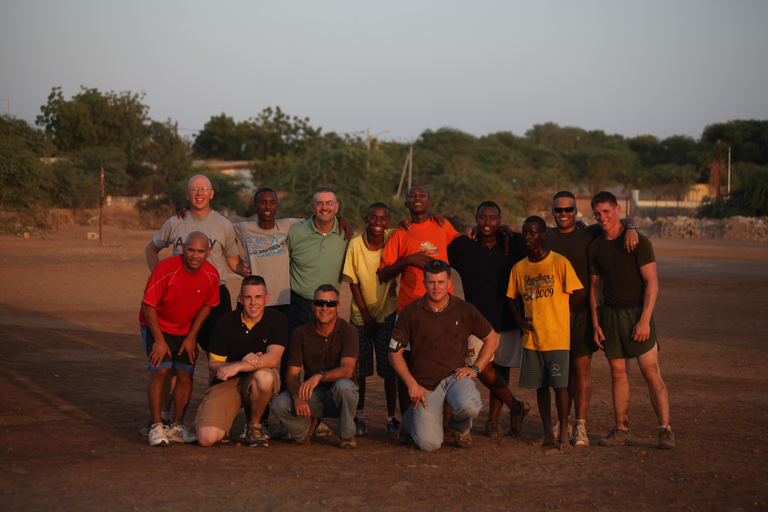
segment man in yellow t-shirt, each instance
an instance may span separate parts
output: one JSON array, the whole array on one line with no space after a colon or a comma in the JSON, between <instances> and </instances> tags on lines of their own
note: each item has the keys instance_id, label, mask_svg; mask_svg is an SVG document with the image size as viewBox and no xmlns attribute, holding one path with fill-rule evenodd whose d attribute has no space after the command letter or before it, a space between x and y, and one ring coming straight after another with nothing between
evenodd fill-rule
<instances>
[{"instance_id":1,"label":"man in yellow t-shirt","mask_svg":"<svg viewBox=\"0 0 768 512\"><path fill-rule=\"evenodd\" d=\"M567 258L544 247L543 243L546 236L546 223L541 217L531 216L524 221L522 232L528 256L516 264L511 271L507 295L516 323L525 331L519 388L537 389L537 401L544 429L544 437L533 445L556 445L552 429L550 386L555 391L556 407L561 427L558 449L564 451L571 449L567 433L569 409L569 400L567 392L570 342L570 315L585 298L585 291ZM525 317L521 315L515 300L519 296L523 297Z\"/></svg>"}]
</instances>

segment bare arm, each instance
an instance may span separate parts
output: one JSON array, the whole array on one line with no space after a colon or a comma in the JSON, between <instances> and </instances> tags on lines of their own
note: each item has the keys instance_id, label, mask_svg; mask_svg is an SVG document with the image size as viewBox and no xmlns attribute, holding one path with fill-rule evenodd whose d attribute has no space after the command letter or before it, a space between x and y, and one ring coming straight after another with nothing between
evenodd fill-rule
<instances>
[{"instance_id":1,"label":"bare arm","mask_svg":"<svg viewBox=\"0 0 768 512\"><path fill-rule=\"evenodd\" d=\"M658 294L658 283L656 267L656 263L652 262L640 268L640 272L642 277L645 282L645 289L643 301L643 309L640 319L633 329L632 337L635 342L642 342L648 340L650 336L650 322L657 298Z\"/></svg>"},{"instance_id":2,"label":"bare arm","mask_svg":"<svg viewBox=\"0 0 768 512\"><path fill-rule=\"evenodd\" d=\"M636 248L639 242L639 238L637 233L637 229L626 229L630 224L636 226L637 226L637 220L633 217L626 217L628 218L621 219L620 222L625 228L626 232L625 237L624 249L628 252L633 252Z\"/></svg>"},{"instance_id":3,"label":"bare arm","mask_svg":"<svg viewBox=\"0 0 768 512\"><path fill-rule=\"evenodd\" d=\"M575 311L582 303L586 298L586 292L582 287L581 289L575 290L570 294L569 299L569 307L571 312Z\"/></svg>"},{"instance_id":4,"label":"bare arm","mask_svg":"<svg viewBox=\"0 0 768 512\"><path fill-rule=\"evenodd\" d=\"M483 345L475 362L475 366L481 371L485 368L498 348L499 344L499 338L497 333L493 329L483 340ZM466 367L456 368L455 375L458 380L465 377L477 377L478 375L472 368Z\"/></svg>"},{"instance_id":5,"label":"bare arm","mask_svg":"<svg viewBox=\"0 0 768 512\"><path fill-rule=\"evenodd\" d=\"M589 302L592 319L594 340L600 349L604 350L603 342L605 338L599 323L599 314L598 309L601 307L603 298L602 291L603 284L602 280L602 276L590 274L590 283Z\"/></svg>"},{"instance_id":6,"label":"bare arm","mask_svg":"<svg viewBox=\"0 0 768 512\"><path fill-rule=\"evenodd\" d=\"M300 396L299 392L301 385L299 378L301 367L288 366L286 372L286 389L292 396L294 401L294 405L297 415L307 418L311 417L311 412L308 404L306 400Z\"/></svg>"},{"instance_id":7,"label":"bare arm","mask_svg":"<svg viewBox=\"0 0 768 512\"><path fill-rule=\"evenodd\" d=\"M523 317L520 312L518 306L517 300L507 297L509 307L513 314L516 323L523 331L530 332L533 330L533 326L528 319Z\"/></svg>"},{"instance_id":8,"label":"bare arm","mask_svg":"<svg viewBox=\"0 0 768 512\"><path fill-rule=\"evenodd\" d=\"M386 282L397 277L399 275L409 266L414 266L418 268L423 269L426 264L434 258L428 254L419 252L407 256L397 261L396 263L380 268L379 273L379 277L382 282Z\"/></svg>"},{"instance_id":9,"label":"bare arm","mask_svg":"<svg viewBox=\"0 0 768 512\"><path fill-rule=\"evenodd\" d=\"M159 253L161 249L156 247L151 239L145 249L145 255L148 266L151 272L155 267L159 262Z\"/></svg>"},{"instance_id":10,"label":"bare arm","mask_svg":"<svg viewBox=\"0 0 768 512\"><path fill-rule=\"evenodd\" d=\"M241 361L233 362L224 362L213 359L209 353L209 371L211 375L224 381L236 375L241 372L249 372L261 368L276 368L285 349L279 345L269 345L266 350L266 353L249 353Z\"/></svg>"},{"instance_id":11,"label":"bare arm","mask_svg":"<svg viewBox=\"0 0 768 512\"><path fill-rule=\"evenodd\" d=\"M197 335L204 322L208 318L211 309L210 306L203 305L196 315L193 320L188 334L183 341L179 354L185 351L189 354L190 362L194 364L198 352L197 345Z\"/></svg>"},{"instance_id":12,"label":"bare arm","mask_svg":"<svg viewBox=\"0 0 768 512\"><path fill-rule=\"evenodd\" d=\"M350 288L354 300L360 312L364 322L365 335L370 338L373 336L376 324L374 319L370 313L364 300L360 288L359 283L353 283L349 282Z\"/></svg>"}]
</instances>

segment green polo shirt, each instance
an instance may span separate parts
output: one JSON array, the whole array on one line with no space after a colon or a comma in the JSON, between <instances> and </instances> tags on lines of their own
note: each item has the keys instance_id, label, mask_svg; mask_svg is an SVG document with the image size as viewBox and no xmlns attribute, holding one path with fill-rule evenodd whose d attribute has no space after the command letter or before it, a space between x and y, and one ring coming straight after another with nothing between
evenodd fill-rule
<instances>
[{"instance_id":1,"label":"green polo shirt","mask_svg":"<svg viewBox=\"0 0 768 512\"><path fill-rule=\"evenodd\" d=\"M342 270L347 244L340 232L338 219L335 220L332 230L324 235L315 228L314 215L305 221L293 225L288 234L287 244L290 257L290 282L291 290L306 299L312 300L317 287L323 284L332 284L339 290L341 286Z\"/></svg>"}]
</instances>

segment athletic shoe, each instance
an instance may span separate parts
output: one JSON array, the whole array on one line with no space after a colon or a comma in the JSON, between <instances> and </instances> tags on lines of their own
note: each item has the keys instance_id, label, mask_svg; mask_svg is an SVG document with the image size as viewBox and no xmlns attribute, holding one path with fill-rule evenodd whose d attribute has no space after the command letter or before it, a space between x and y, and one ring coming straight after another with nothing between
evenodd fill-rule
<instances>
[{"instance_id":1,"label":"athletic shoe","mask_svg":"<svg viewBox=\"0 0 768 512\"><path fill-rule=\"evenodd\" d=\"M509 436L517 436L521 431L524 418L527 416L531 409L530 405L523 401L517 401L520 406L520 411L516 414L510 413L510 427Z\"/></svg>"},{"instance_id":2,"label":"athletic shoe","mask_svg":"<svg viewBox=\"0 0 768 512\"><path fill-rule=\"evenodd\" d=\"M664 427L659 427L659 449L666 450L675 448L676 444L674 435L670 426Z\"/></svg>"},{"instance_id":3,"label":"athletic shoe","mask_svg":"<svg viewBox=\"0 0 768 512\"><path fill-rule=\"evenodd\" d=\"M271 432L270 437L271 439L288 440L292 438L286 427L282 423L281 422L275 430Z\"/></svg>"},{"instance_id":4,"label":"athletic shoe","mask_svg":"<svg viewBox=\"0 0 768 512\"><path fill-rule=\"evenodd\" d=\"M344 449L356 449L357 446L356 443L354 435L351 437L346 439L342 438L340 438L339 448Z\"/></svg>"},{"instance_id":5,"label":"athletic shoe","mask_svg":"<svg viewBox=\"0 0 768 512\"><path fill-rule=\"evenodd\" d=\"M197 441L196 432L192 429L181 423L175 423L170 426L166 432L166 436L169 442L175 442L192 443Z\"/></svg>"},{"instance_id":6,"label":"athletic shoe","mask_svg":"<svg viewBox=\"0 0 768 512\"><path fill-rule=\"evenodd\" d=\"M326 425L322 422L320 422L317 427L314 433L315 436L320 437L325 437L333 435L333 431Z\"/></svg>"},{"instance_id":7,"label":"athletic shoe","mask_svg":"<svg viewBox=\"0 0 768 512\"><path fill-rule=\"evenodd\" d=\"M414 440L413 438L404 427L399 430L399 438L400 444L405 445L410 445L414 444Z\"/></svg>"},{"instance_id":8,"label":"athletic shoe","mask_svg":"<svg viewBox=\"0 0 768 512\"><path fill-rule=\"evenodd\" d=\"M224 435L224 436L221 441L223 443L228 443L232 440L231 431L232 430L227 430Z\"/></svg>"},{"instance_id":9,"label":"athletic shoe","mask_svg":"<svg viewBox=\"0 0 768 512\"><path fill-rule=\"evenodd\" d=\"M242 433L238 436L238 440L243 441L245 441L246 438L249 430L249 426L248 422L246 422L243 429Z\"/></svg>"},{"instance_id":10,"label":"athletic shoe","mask_svg":"<svg viewBox=\"0 0 768 512\"><path fill-rule=\"evenodd\" d=\"M245 442L251 447L268 447L268 439L264 435L261 423L255 425L247 427L247 433L245 437Z\"/></svg>"},{"instance_id":11,"label":"athletic shoe","mask_svg":"<svg viewBox=\"0 0 768 512\"><path fill-rule=\"evenodd\" d=\"M358 436L362 436L366 434L367 432L367 423L363 420L359 420L356 416L354 419L356 435Z\"/></svg>"},{"instance_id":12,"label":"athletic shoe","mask_svg":"<svg viewBox=\"0 0 768 512\"><path fill-rule=\"evenodd\" d=\"M148 442L150 446L169 446L169 441L167 437L166 438L166 433L169 427L161 423L157 423L152 425L148 435Z\"/></svg>"},{"instance_id":13,"label":"athletic shoe","mask_svg":"<svg viewBox=\"0 0 768 512\"><path fill-rule=\"evenodd\" d=\"M472 447L472 441L471 436L469 431L463 434L457 432L453 432L455 443L455 447L463 449L467 449Z\"/></svg>"},{"instance_id":14,"label":"athletic shoe","mask_svg":"<svg viewBox=\"0 0 768 512\"><path fill-rule=\"evenodd\" d=\"M607 436L600 440L599 445L605 447L628 446L633 444L630 431L621 429L614 427L612 431Z\"/></svg>"},{"instance_id":15,"label":"athletic shoe","mask_svg":"<svg viewBox=\"0 0 768 512\"><path fill-rule=\"evenodd\" d=\"M401 428L401 422L395 417L393 416L386 420L386 428L388 435L392 436L397 435Z\"/></svg>"},{"instance_id":16,"label":"athletic shoe","mask_svg":"<svg viewBox=\"0 0 768 512\"><path fill-rule=\"evenodd\" d=\"M270 440L271 436L269 429L269 422L270 421L266 420L261 422L262 430L263 433L266 438Z\"/></svg>"},{"instance_id":17,"label":"athletic shoe","mask_svg":"<svg viewBox=\"0 0 768 512\"><path fill-rule=\"evenodd\" d=\"M581 424L576 425L575 433L570 442L575 446L589 446L589 440L585 425Z\"/></svg>"},{"instance_id":18,"label":"athletic shoe","mask_svg":"<svg viewBox=\"0 0 768 512\"><path fill-rule=\"evenodd\" d=\"M145 438L147 438L152 427L152 420L150 419L145 427L140 428L137 433L138 437ZM163 420L163 424L167 426L171 425L170 424L169 421Z\"/></svg>"},{"instance_id":19,"label":"athletic shoe","mask_svg":"<svg viewBox=\"0 0 768 512\"><path fill-rule=\"evenodd\" d=\"M501 428L497 422L490 420L488 420L485 425L485 435L490 438L501 438L504 434Z\"/></svg>"},{"instance_id":20,"label":"athletic shoe","mask_svg":"<svg viewBox=\"0 0 768 512\"><path fill-rule=\"evenodd\" d=\"M559 443L560 439L560 424L558 420L554 425L552 429L554 438L556 443ZM571 425L569 423L568 428L568 437L570 440L573 436L573 430Z\"/></svg>"}]
</instances>

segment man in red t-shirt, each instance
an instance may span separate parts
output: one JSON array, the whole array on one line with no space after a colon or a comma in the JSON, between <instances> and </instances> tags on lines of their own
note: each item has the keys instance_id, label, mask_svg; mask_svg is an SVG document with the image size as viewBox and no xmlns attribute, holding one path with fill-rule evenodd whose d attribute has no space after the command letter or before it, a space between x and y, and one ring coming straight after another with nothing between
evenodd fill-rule
<instances>
[{"instance_id":1,"label":"man in red t-shirt","mask_svg":"<svg viewBox=\"0 0 768 512\"><path fill-rule=\"evenodd\" d=\"M215 267L206 260L210 252L208 237L200 232L193 232L187 236L181 255L169 257L157 264L147 282L144 293L139 318L143 340L151 373L148 391L149 403L152 418L148 444L155 446L166 446L171 442L194 442L196 438L194 431L183 424L183 418L191 396L195 361L197 353L197 335L211 308L219 304L219 275ZM171 369L177 370L177 382L174 392L174 414L170 428L164 425L161 416L164 389Z\"/></svg>"}]
</instances>

